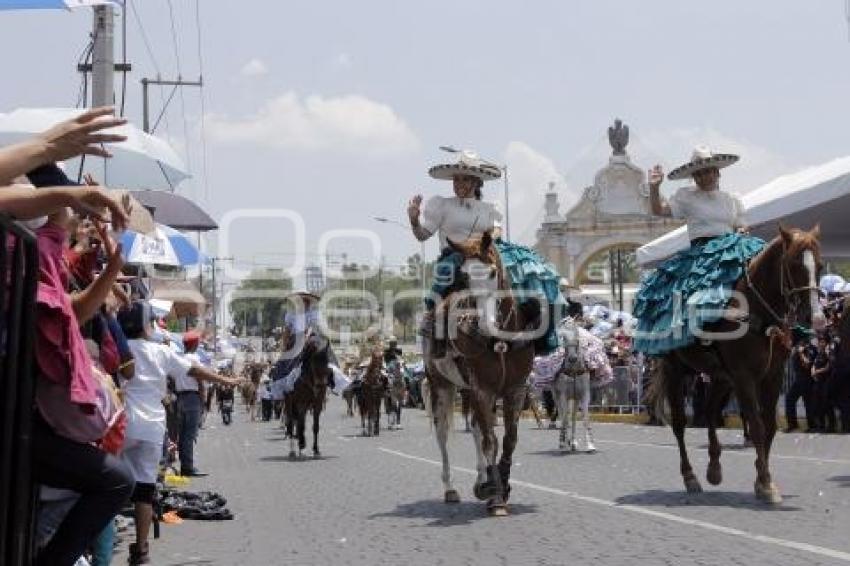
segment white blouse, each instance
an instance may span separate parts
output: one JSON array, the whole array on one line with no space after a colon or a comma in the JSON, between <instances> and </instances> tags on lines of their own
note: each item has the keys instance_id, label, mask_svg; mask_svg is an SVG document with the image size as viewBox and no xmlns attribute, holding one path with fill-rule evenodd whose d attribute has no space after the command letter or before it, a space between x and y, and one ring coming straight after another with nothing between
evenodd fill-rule
<instances>
[{"instance_id":1,"label":"white blouse","mask_svg":"<svg viewBox=\"0 0 850 566\"><path fill-rule=\"evenodd\" d=\"M431 234L439 231L439 236L441 249L447 248L449 238L454 242L463 242L472 237L479 237L485 232L500 226L502 216L496 204L469 198L433 196L425 204L421 226Z\"/></svg>"},{"instance_id":2,"label":"white blouse","mask_svg":"<svg viewBox=\"0 0 850 566\"><path fill-rule=\"evenodd\" d=\"M704 237L712 237L733 232L738 228L746 226L744 207L739 197L723 190L704 191L695 186L680 187L668 201L673 218L684 219L687 223L688 236L691 240Z\"/></svg>"}]
</instances>

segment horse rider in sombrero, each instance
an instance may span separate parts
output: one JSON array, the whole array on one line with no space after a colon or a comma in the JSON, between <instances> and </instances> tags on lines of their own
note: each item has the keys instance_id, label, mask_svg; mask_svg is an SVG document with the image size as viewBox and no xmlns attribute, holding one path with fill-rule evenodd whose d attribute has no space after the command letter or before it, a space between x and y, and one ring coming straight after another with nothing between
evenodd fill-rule
<instances>
[{"instance_id":1,"label":"horse rider in sombrero","mask_svg":"<svg viewBox=\"0 0 850 566\"><path fill-rule=\"evenodd\" d=\"M336 365L336 359L329 342L322 334L320 330L318 305L320 300L319 296L304 289L295 291L287 295L287 300L293 308L287 310L284 316L282 344L285 355L279 359L273 372L276 379L287 377L296 367L300 367L303 362L304 348L312 338L322 343L322 347L327 347L330 363ZM329 386L333 389L333 377L329 377ZM294 384L290 383L289 388Z\"/></svg>"},{"instance_id":2,"label":"horse rider in sombrero","mask_svg":"<svg viewBox=\"0 0 850 566\"><path fill-rule=\"evenodd\" d=\"M435 179L452 181L454 193L452 197L434 196L429 198L422 209L423 196L417 195L410 200L407 210L413 234L421 242L438 233L441 253L434 266L434 280L431 296L425 299L426 311L423 320L423 348L425 357L434 359L446 357L445 341L441 337L449 334L436 332L435 305L439 300L446 297L455 283L465 258L449 246L449 241L461 243L473 238L479 238L486 232L491 232L503 266L514 288L543 296L550 305L550 319L546 332L535 344L543 352L557 349L557 337L552 320L557 320L554 310L565 305L558 287L560 277L548 263L531 249L501 239L500 223L502 216L496 204L482 200L482 188L486 182L501 178L500 168L483 160L475 153L469 150L460 152L458 162L432 166L428 174Z\"/></svg>"},{"instance_id":3,"label":"horse rider in sombrero","mask_svg":"<svg viewBox=\"0 0 850 566\"><path fill-rule=\"evenodd\" d=\"M661 166L657 165L648 172L652 214L686 220L690 246L666 260L644 280L635 298L634 313L639 321L633 348L649 355L660 355L694 343L695 337L692 331L701 329L704 324L719 320L736 282L744 273L747 263L766 245L763 240L747 234L743 206L739 197L719 188L720 170L738 161L738 155L715 153L703 145L694 150L690 161L670 172L669 180L693 179L695 184L681 187L665 202L659 191L664 175Z\"/></svg>"}]
</instances>

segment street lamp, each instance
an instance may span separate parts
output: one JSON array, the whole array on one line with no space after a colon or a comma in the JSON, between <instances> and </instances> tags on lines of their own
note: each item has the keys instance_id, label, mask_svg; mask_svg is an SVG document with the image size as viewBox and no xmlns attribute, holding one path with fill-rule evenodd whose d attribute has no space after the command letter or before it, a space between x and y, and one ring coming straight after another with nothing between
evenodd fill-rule
<instances>
[{"instance_id":1,"label":"street lamp","mask_svg":"<svg viewBox=\"0 0 850 566\"><path fill-rule=\"evenodd\" d=\"M374 216L373 215L372 219L378 222L386 224L393 224L399 226L405 230L407 230L408 226L401 222L397 220L384 217Z\"/></svg>"},{"instance_id":2,"label":"street lamp","mask_svg":"<svg viewBox=\"0 0 850 566\"><path fill-rule=\"evenodd\" d=\"M505 214L505 239L510 241L509 220L509 192L508 169L507 164L501 165L491 160L483 160L487 163L498 168L503 172L504 188ZM438 149L450 153L459 153L462 151L454 147L455 146L442 145Z\"/></svg>"}]
</instances>

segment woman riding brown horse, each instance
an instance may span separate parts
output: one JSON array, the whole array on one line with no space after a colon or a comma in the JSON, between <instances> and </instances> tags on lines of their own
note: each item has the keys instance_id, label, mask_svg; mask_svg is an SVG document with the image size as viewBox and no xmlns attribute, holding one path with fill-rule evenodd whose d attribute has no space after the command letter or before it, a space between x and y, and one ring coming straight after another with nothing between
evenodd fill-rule
<instances>
[{"instance_id":1,"label":"woman riding brown horse","mask_svg":"<svg viewBox=\"0 0 850 566\"><path fill-rule=\"evenodd\" d=\"M823 317L815 298L815 278L820 266L819 228L815 227L811 232L780 228L780 235L767 245L752 261L734 287L735 293L722 319L702 328L703 341L668 353L659 359L649 396L658 403L668 399L671 410L671 423L680 451L681 471L686 488L691 493L703 491L688 459L684 439L686 419L684 408L683 377L693 372L704 372L712 377L707 409L708 416L709 458L707 480L713 485L721 484L722 474L720 460L721 448L716 431L723 398L727 397L730 387L734 390L744 418L748 421L751 439L756 451L756 471L755 493L759 500L778 504L782 499L779 488L773 483L769 468L769 454L776 430L776 407L782 382L785 362L790 351L790 328L795 322L816 324Z\"/></svg>"},{"instance_id":2,"label":"woman riding brown horse","mask_svg":"<svg viewBox=\"0 0 850 566\"><path fill-rule=\"evenodd\" d=\"M526 380L531 370L535 348L534 339L539 333L524 332L529 321L525 309L521 309L511 293L510 284L506 281L498 253L489 234L485 233L483 237L460 244L450 242L451 247L463 256L464 281L437 309L447 311L449 323L448 349L455 355L464 383L454 383L440 368L440 360L426 358L431 398L431 408L443 464L444 499L448 503L459 501L459 495L453 487L447 449L448 434L453 422L456 387L469 388L479 474L474 486L475 497L487 501L489 514L497 516L506 515L512 457L517 441L518 421L526 395ZM498 439L494 430L496 418L494 407L500 397L503 403L504 433L501 459L498 458Z\"/></svg>"}]
</instances>

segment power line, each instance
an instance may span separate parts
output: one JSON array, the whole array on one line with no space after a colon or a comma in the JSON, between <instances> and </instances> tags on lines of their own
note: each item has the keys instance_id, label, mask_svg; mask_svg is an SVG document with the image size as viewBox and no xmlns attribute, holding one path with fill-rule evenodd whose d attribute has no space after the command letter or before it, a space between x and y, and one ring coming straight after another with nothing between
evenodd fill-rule
<instances>
[{"instance_id":1,"label":"power line","mask_svg":"<svg viewBox=\"0 0 850 566\"><path fill-rule=\"evenodd\" d=\"M181 104L181 112L183 124L184 146L186 149L185 153L187 168L191 174L192 168L191 157L189 147L188 125L186 115L184 94L182 86L178 85ZM171 32L173 45L177 67L178 80L182 79L182 72L176 28L176 24L174 14L172 0L168 0L168 4L171 27Z\"/></svg>"},{"instance_id":2,"label":"power line","mask_svg":"<svg viewBox=\"0 0 850 566\"><path fill-rule=\"evenodd\" d=\"M130 5L133 14L147 53L150 60L153 65L158 77L162 75L159 65L153 51L145 29L138 11L133 0L126 0ZM159 94L161 104L165 107L165 99L163 93L163 89L160 85ZM164 116L166 133L170 134L170 127L167 115Z\"/></svg>"},{"instance_id":3,"label":"power line","mask_svg":"<svg viewBox=\"0 0 850 566\"><path fill-rule=\"evenodd\" d=\"M202 162L204 201L208 204L209 194L209 185L207 165L207 155L205 125L205 91L202 84L200 91L200 102L201 118L200 122L201 128ZM201 30L199 0L195 0L195 16L197 32L197 43L199 72L203 83L204 71L202 51Z\"/></svg>"},{"instance_id":4,"label":"power line","mask_svg":"<svg viewBox=\"0 0 850 566\"><path fill-rule=\"evenodd\" d=\"M139 29L145 47L148 55L158 75L161 74L160 68L153 52L144 27L133 0L128 0L128 2L134 15L135 20Z\"/></svg>"}]
</instances>

